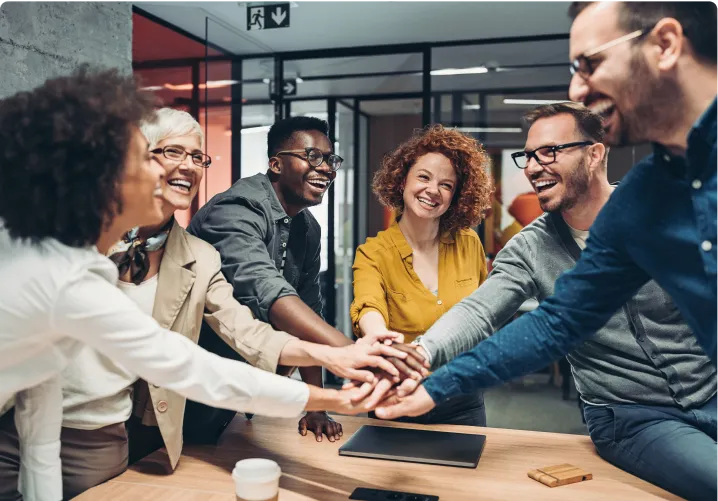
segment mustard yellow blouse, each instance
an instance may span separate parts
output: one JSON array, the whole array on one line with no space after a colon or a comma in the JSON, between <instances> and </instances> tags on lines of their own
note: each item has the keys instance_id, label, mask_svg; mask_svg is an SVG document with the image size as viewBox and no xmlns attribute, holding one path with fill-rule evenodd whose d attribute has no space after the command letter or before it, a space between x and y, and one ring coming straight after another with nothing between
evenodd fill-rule
<instances>
[{"instance_id":1,"label":"mustard yellow blouse","mask_svg":"<svg viewBox=\"0 0 718 501\"><path fill-rule=\"evenodd\" d=\"M409 343L428 330L430 326L455 304L474 291L487 277L486 257L479 236L471 229L459 230L453 238L448 234L441 237L439 248L439 287L437 296L428 290L415 272L412 265L413 251L395 221L387 230L379 232L376 237L367 239L366 243L358 247L353 267L354 279L354 300L349 310L355 334L361 336L358 324L360 318L368 311L377 311L382 315L389 329L405 335L405 342Z\"/></svg>"}]
</instances>

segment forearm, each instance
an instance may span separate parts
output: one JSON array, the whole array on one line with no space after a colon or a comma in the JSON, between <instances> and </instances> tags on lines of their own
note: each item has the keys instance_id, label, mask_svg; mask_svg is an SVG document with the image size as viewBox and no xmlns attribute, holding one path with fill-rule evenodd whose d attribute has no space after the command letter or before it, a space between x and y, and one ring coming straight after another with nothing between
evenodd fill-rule
<instances>
[{"instance_id":1,"label":"forearm","mask_svg":"<svg viewBox=\"0 0 718 501\"><path fill-rule=\"evenodd\" d=\"M297 367L303 367L322 366L326 364L329 356L330 348L324 345L293 339L286 344L280 353L279 362L281 365Z\"/></svg>"},{"instance_id":2,"label":"forearm","mask_svg":"<svg viewBox=\"0 0 718 501\"><path fill-rule=\"evenodd\" d=\"M330 410L334 410L337 405L337 390L325 389L309 385L309 397L306 406L305 411L312 412Z\"/></svg>"},{"instance_id":3,"label":"forearm","mask_svg":"<svg viewBox=\"0 0 718 501\"><path fill-rule=\"evenodd\" d=\"M271 307L269 314L270 321L275 328L286 332L304 341L338 347L350 345L352 341L325 322L297 296L283 296L276 300Z\"/></svg>"},{"instance_id":4,"label":"forearm","mask_svg":"<svg viewBox=\"0 0 718 501\"><path fill-rule=\"evenodd\" d=\"M383 332L387 330L387 326L383 316L379 312L371 310L365 313L361 316L358 322L359 330L362 337L374 333Z\"/></svg>"},{"instance_id":5,"label":"forearm","mask_svg":"<svg viewBox=\"0 0 718 501\"><path fill-rule=\"evenodd\" d=\"M323 388L323 375L321 367L304 367L299 369L299 371L303 381L311 387L316 387Z\"/></svg>"},{"instance_id":6,"label":"forearm","mask_svg":"<svg viewBox=\"0 0 718 501\"><path fill-rule=\"evenodd\" d=\"M427 378L424 385L431 398L438 404L453 396L468 394L500 384L541 369L563 356L578 346L593 332L574 329L553 311L544 308L525 315L505 327L469 351L462 354Z\"/></svg>"}]
</instances>

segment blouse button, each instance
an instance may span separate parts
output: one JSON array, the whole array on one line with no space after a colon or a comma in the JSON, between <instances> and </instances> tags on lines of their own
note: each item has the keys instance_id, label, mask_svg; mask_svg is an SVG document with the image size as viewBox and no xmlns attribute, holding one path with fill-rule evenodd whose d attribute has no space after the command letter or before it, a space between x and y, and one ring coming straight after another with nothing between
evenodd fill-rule
<instances>
[{"instance_id":1,"label":"blouse button","mask_svg":"<svg viewBox=\"0 0 718 501\"><path fill-rule=\"evenodd\" d=\"M161 401L157 404L157 410L161 413L162 413L166 412L168 408L168 404L165 400Z\"/></svg>"},{"instance_id":2,"label":"blouse button","mask_svg":"<svg viewBox=\"0 0 718 501\"><path fill-rule=\"evenodd\" d=\"M702 183L700 179L694 179L692 183L692 187L697 190L698 190L702 187Z\"/></svg>"},{"instance_id":3,"label":"blouse button","mask_svg":"<svg viewBox=\"0 0 718 501\"><path fill-rule=\"evenodd\" d=\"M708 252L712 249L712 244L710 241L706 240L702 242L701 247L703 251Z\"/></svg>"},{"instance_id":4,"label":"blouse button","mask_svg":"<svg viewBox=\"0 0 718 501\"><path fill-rule=\"evenodd\" d=\"M282 247L285 248L286 248L287 244L286 243L282 243Z\"/></svg>"},{"instance_id":5,"label":"blouse button","mask_svg":"<svg viewBox=\"0 0 718 501\"><path fill-rule=\"evenodd\" d=\"M285 218L283 222L286 224L289 223L289 219L287 218Z\"/></svg>"},{"instance_id":6,"label":"blouse button","mask_svg":"<svg viewBox=\"0 0 718 501\"><path fill-rule=\"evenodd\" d=\"M441 302L443 301L439 299L437 302L438 305L442 305L443 303Z\"/></svg>"}]
</instances>

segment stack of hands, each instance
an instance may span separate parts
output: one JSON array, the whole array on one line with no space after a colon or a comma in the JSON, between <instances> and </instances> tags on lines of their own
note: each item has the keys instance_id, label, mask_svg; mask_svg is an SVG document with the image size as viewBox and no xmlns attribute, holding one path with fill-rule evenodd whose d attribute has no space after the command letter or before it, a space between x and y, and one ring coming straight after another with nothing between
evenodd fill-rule
<instances>
[{"instance_id":1,"label":"stack of hands","mask_svg":"<svg viewBox=\"0 0 718 501\"><path fill-rule=\"evenodd\" d=\"M429 373L429 364L426 355L421 347L417 345L404 344L404 335L387 330L359 339L355 344L340 348L330 348L331 352L323 365L336 375L352 380L341 389L333 393L334 402L329 403L326 409L345 414L357 414L372 411L381 419L393 419L403 416L416 416L424 414L436 405L420 383Z\"/></svg>"}]
</instances>

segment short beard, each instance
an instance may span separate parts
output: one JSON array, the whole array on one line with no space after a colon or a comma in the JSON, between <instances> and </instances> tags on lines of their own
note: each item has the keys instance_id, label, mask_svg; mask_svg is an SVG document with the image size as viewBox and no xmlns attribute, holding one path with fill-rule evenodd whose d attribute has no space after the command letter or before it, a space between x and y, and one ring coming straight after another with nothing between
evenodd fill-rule
<instances>
[{"instance_id":1,"label":"short beard","mask_svg":"<svg viewBox=\"0 0 718 501\"><path fill-rule=\"evenodd\" d=\"M281 187L283 198L286 204L291 206L298 207L306 208L314 206L321 204L323 197L318 201L312 200L307 199L302 196L297 194L288 187Z\"/></svg>"},{"instance_id":2,"label":"short beard","mask_svg":"<svg viewBox=\"0 0 718 501\"><path fill-rule=\"evenodd\" d=\"M579 201L589 189L590 179L587 158L581 158L578 164L572 173L568 176L564 176L562 180L564 185L564 196L554 205L544 204L540 203L541 209L546 212L566 211L571 209L577 205Z\"/></svg>"},{"instance_id":3,"label":"short beard","mask_svg":"<svg viewBox=\"0 0 718 501\"><path fill-rule=\"evenodd\" d=\"M676 81L669 77L657 78L652 75L649 69L644 57L640 51L635 50L630 63L630 76L624 88L624 94L627 100L633 100L633 107L621 116L622 127L620 136L614 146L634 145L656 140L659 137L666 137L677 124L684 109L681 90Z\"/></svg>"}]
</instances>

